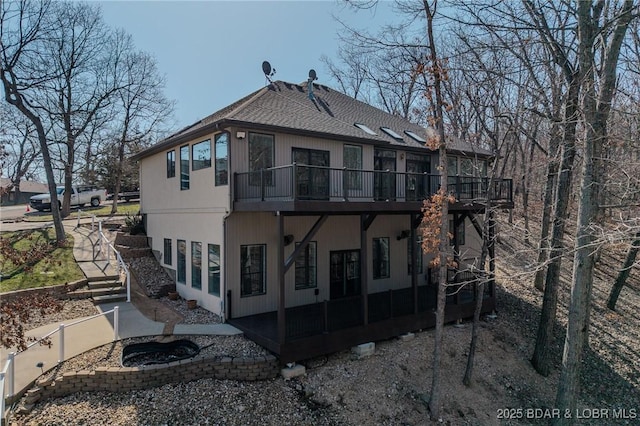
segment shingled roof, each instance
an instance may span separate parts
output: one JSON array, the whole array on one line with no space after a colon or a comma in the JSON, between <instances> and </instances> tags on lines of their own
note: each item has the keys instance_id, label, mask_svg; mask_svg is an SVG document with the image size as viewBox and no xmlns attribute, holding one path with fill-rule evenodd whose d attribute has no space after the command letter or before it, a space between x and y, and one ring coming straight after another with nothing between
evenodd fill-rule
<instances>
[{"instance_id":1,"label":"shingled roof","mask_svg":"<svg viewBox=\"0 0 640 426\"><path fill-rule=\"evenodd\" d=\"M217 129L232 126L251 129L267 130L354 142L401 147L411 150L429 150L424 143L416 140L405 132L409 131L423 139L427 139L427 130L399 116L388 113L323 85L313 84L313 93L310 97L306 84L297 84L280 81L275 81L192 125L184 128L155 145L135 155L133 159L140 159ZM491 152L454 140L447 140L448 150L477 154L483 156L491 156ZM355 125L357 123L363 124L376 134L371 134ZM382 126L396 132L393 136L383 131Z\"/></svg>"}]
</instances>

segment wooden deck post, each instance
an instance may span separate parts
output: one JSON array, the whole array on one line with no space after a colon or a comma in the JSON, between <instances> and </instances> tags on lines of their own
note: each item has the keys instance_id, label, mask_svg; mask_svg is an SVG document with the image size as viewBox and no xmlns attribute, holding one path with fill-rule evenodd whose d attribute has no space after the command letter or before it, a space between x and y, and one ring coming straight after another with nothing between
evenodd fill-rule
<instances>
[{"instance_id":1,"label":"wooden deck post","mask_svg":"<svg viewBox=\"0 0 640 426\"><path fill-rule=\"evenodd\" d=\"M368 325L368 289L367 264L368 260L367 251L367 231L368 227L367 224L368 220L367 215L361 213L360 218L360 270L361 290L363 313L363 324Z\"/></svg>"},{"instance_id":2,"label":"wooden deck post","mask_svg":"<svg viewBox=\"0 0 640 426\"><path fill-rule=\"evenodd\" d=\"M284 344L286 340L286 327L285 304L285 276L284 253L284 216L279 211L276 212L278 221L278 255L277 264L279 288L279 299L277 319L278 321L278 340L280 344Z\"/></svg>"},{"instance_id":3,"label":"wooden deck post","mask_svg":"<svg viewBox=\"0 0 640 426\"><path fill-rule=\"evenodd\" d=\"M495 299L495 222L493 210L489 204L487 215L489 223L488 226L488 244L489 266L489 285L491 297Z\"/></svg>"},{"instance_id":4,"label":"wooden deck post","mask_svg":"<svg viewBox=\"0 0 640 426\"><path fill-rule=\"evenodd\" d=\"M413 213L410 216L410 235L411 257L410 261L412 266L411 273L411 282L413 291L414 313L417 314L418 312L418 273L417 269L418 249L419 251L416 241L417 241L416 234L417 236L415 225L414 227L415 220Z\"/></svg>"}]
</instances>

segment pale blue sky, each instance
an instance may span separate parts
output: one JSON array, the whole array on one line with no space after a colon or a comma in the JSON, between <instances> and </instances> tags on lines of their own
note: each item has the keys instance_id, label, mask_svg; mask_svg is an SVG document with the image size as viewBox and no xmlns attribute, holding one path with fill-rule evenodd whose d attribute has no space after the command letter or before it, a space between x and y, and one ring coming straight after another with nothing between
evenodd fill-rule
<instances>
[{"instance_id":1,"label":"pale blue sky","mask_svg":"<svg viewBox=\"0 0 640 426\"><path fill-rule=\"evenodd\" d=\"M390 2L381 2L375 11L352 11L342 2L333 0L317 1L291 1L100 1L104 18L110 26L123 28L132 35L137 47L155 56L161 73L167 78L166 95L177 102L175 113L176 129L190 124L264 86L266 81L261 69L262 62L267 59L278 72L273 78L293 82L305 82L310 68L316 69L319 83L336 86L329 78L320 59L322 54L335 58L338 47L337 33L341 26L331 15L335 15L358 28L366 28L372 32L393 19Z\"/></svg>"}]
</instances>

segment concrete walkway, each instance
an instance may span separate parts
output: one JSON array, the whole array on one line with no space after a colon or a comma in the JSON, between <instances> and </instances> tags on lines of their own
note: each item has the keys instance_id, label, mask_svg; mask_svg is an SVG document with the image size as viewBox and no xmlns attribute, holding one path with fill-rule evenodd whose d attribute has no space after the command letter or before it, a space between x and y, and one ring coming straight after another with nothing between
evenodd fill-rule
<instances>
[{"instance_id":1,"label":"concrete walkway","mask_svg":"<svg viewBox=\"0 0 640 426\"><path fill-rule=\"evenodd\" d=\"M227 324L177 324L171 320L171 327L167 327L167 322L155 321L146 317L134 303L124 302L97 305L96 314L107 312L118 306L118 336L115 336L114 313L92 317L70 319L64 322L64 359L68 359L86 351L122 338L176 334L234 335L242 332ZM56 366L60 355L60 337L58 331L51 336L51 346L36 345L25 351L18 353L14 359L14 394L20 394L29 387L42 373ZM74 257L87 278L117 277L115 267L104 258L94 260L94 251L96 250L97 230L93 232L88 228L82 227L76 228L76 220L65 222L65 230L74 237ZM27 332L26 336L40 338L59 328L61 324L53 323ZM0 355L1 367L4 365L10 350L2 349ZM160 303L152 299L143 300L138 293L138 303ZM43 366L42 369L38 366L41 362Z\"/></svg>"}]
</instances>

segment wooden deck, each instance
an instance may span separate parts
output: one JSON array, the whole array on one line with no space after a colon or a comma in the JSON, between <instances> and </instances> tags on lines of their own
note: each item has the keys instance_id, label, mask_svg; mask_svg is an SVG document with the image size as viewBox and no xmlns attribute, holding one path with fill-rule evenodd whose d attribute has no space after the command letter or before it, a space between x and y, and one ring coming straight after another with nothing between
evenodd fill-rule
<instances>
[{"instance_id":1,"label":"wooden deck","mask_svg":"<svg viewBox=\"0 0 640 426\"><path fill-rule=\"evenodd\" d=\"M388 339L405 333L433 327L435 323L435 287L422 286L418 288L418 304L414 303L412 288L371 294L368 296L369 312L366 325L362 313L362 297L348 298L289 308L286 309L286 335L282 342L278 338L277 311L230 319L229 323L243 331L247 337L277 355L282 363L298 361L332 353L363 343ZM472 317L475 303L471 297L448 296L445 322ZM483 312L490 312L495 309L495 298L492 289L487 290L483 304Z\"/></svg>"}]
</instances>

